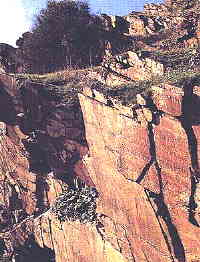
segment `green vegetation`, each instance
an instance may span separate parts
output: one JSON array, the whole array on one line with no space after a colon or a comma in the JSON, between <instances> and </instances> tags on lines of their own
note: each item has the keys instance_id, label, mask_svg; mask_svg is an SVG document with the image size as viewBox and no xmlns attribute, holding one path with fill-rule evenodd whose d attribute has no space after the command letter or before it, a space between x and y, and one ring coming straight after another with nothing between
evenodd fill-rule
<instances>
[{"instance_id":1,"label":"green vegetation","mask_svg":"<svg viewBox=\"0 0 200 262\"><path fill-rule=\"evenodd\" d=\"M77 1L67 1L63 0L59 1L53 0L49 0L46 8L41 10L41 12L37 16L31 32L26 32L18 39L16 43L19 48L17 51L19 57L22 57L24 61L24 71L33 73L35 72L44 73L62 69L68 66L74 66L83 67L87 65L94 65L100 62L102 54L102 34L103 26L98 16L95 16L90 13L89 5L85 2Z\"/></svg>"},{"instance_id":2,"label":"green vegetation","mask_svg":"<svg viewBox=\"0 0 200 262\"><path fill-rule=\"evenodd\" d=\"M110 88L112 87L105 87L101 89L103 90L97 90L101 92L107 97L115 98L116 99L124 105L128 106L133 104L136 103L136 95L140 93L141 93L145 94L150 92L152 86L158 86L162 87L163 84L170 84L178 87L181 88L183 87L185 83L192 83L192 85L200 85L200 73L198 70L194 71L195 70L189 70L187 71L179 69L166 72L163 76L154 78L148 81L131 81L127 84L124 84L116 87Z\"/></svg>"},{"instance_id":3,"label":"green vegetation","mask_svg":"<svg viewBox=\"0 0 200 262\"><path fill-rule=\"evenodd\" d=\"M159 50L152 53L151 57L156 61L157 61L161 63L165 66L165 68L177 69L178 68L186 68L184 69L191 67L193 62L197 62L198 59L199 61L199 51L194 48L187 48L189 49L183 48L185 49L175 49L164 51L159 51Z\"/></svg>"},{"instance_id":4,"label":"green vegetation","mask_svg":"<svg viewBox=\"0 0 200 262\"><path fill-rule=\"evenodd\" d=\"M94 80L88 77L88 71L91 69L82 69L84 70L79 69L75 70L76 69L69 69L67 70L61 71L53 73L43 74L44 75L36 74L19 74L13 75L18 79L19 85L23 84L23 80L28 80L33 83L37 83L39 87L39 91L41 95L47 97L52 100L57 101L69 106L77 106L79 103L78 97L78 93L81 93L86 86L92 88L98 85L104 86L96 80ZM100 70L97 66L94 70Z\"/></svg>"},{"instance_id":5,"label":"green vegetation","mask_svg":"<svg viewBox=\"0 0 200 262\"><path fill-rule=\"evenodd\" d=\"M55 213L60 221L74 221L78 220L82 223L88 223L86 222L92 223L96 222L97 217L96 210L96 200L98 196L98 193L96 189L92 187L90 187L82 183L82 184L77 185L73 188L69 188L59 196L54 204L51 209L52 212Z\"/></svg>"},{"instance_id":6,"label":"green vegetation","mask_svg":"<svg viewBox=\"0 0 200 262\"><path fill-rule=\"evenodd\" d=\"M51 84L58 83L58 85L60 85L64 83L73 82L78 80L80 81L82 80L80 79L85 80L85 77L87 77L88 73L91 69L91 68L87 68L83 69L71 68L69 67L63 70L54 72L43 74L30 74L26 73L22 74L16 74L14 75L18 78L27 79L36 82L41 82L45 84ZM92 67L92 72L93 71L97 70L101 67Z\"/></svg>"},{"instance_id":7,"label":"green vegetation","mask_svg":"<svg viewBox=\"0 0 200 262\"><path fill-rule=\"evenodd\" d=\"M60 101L72 105L78 103L78 98L77 94L82 92L84 87L88 87L92 89L95 89L101 93L103 93L105 97L117 99L121 103L124 105L130 105L136 103L136 95L139 93L145 93L151 90L151 86L161 86L165 83L173 85L182 88L185 82L193 81L196 85L200 84L200 73L199 68L188 68L187 64L184 66L178 66L174 69L169 70L165 72L163 76L159 77L154 77L150 80L146 81L130 81L129 83L114 87L108 86L96 80L88 78L88 71L94 69L76 70L71 70L61 71L53 73L41 75L37 74L30 74L16 75L17 78L28 79L34 82L41 83L45 87L40 89L41 93ZM97 67L93 70L99 71L101 67Z\"/></svg>"},{"instance_id":8,"label":"green vegetation","mask_svg":"<svg viewBox=\"0 0 200 262\"><path fill-rule=\"evenodd\" d=\"M152 82L150 81L130 81L130 83L121 85L116 87L100 86L97 88L96 88L98 91L103 93L105 97L109 98L113 98L118 100L122 105L126 105L127 106L136 103L136 94L146 92L151 89Z\"/></svg>"},{"instance_id":9,"label":"green vegetation","mask_svg":"<svg viewBox=\"0 0 200 262\"><path fill-rule=\"evenodd\" d=\"M133 105L136 101L136 95L139 93L144 93L150 91L152 86L162 86L162 84L167 83L181 88L185 82L192 81L199 85L200 74L199 70L200 66L200 50L197 48L173 48L169 50L145 51L140 50L141 55L141 59L148 57L156 61L163 63L165 68L165 72L163 76L157 76L147 81L130 81L126 84L114 87L111 87L99 82L98 80L90 79L88 75L90 71L101 73L102 67L96 67L81 69L77 69L67 68L66 70L45 74L31 74L15 75L19 78L24 78L36 82L44 84L44 90L40 91L63 102L71 104L78 103L78 92L82 92L84 87L88 87L96 90L104 94L105 97L110 98L114 98L124 105ZM108 61L112 62L112 58Z\"/></svg>"},{"instance_id":10,"label":"green vegetation","mask_svg":"<svg viewBox=\"0 0 200 262\"><path fill-rule=\"evenodd\" d=\"M130 38L122 36L116 33L118 29L126 29L127 25L123 19L117 22L122 26L108 34L105 29L105 20L98 16L92 15L87 2L78 1L54 0L48 0L47 7L40 12L37 16L31 32L26 32L17 41L19 57L23 57L25 66L25 71L30 72L38 72L38 74L26 74L16 77L28 79L44 85L44 90L40 91L61 101L71 104L78 102L78 98L77 93L82 91L85 86L95 89L101 92L109 99L109 97L115 98L125 105L130 105L135 103L136 94L150 91L151 87L156 85L160 86L164 83L172 84L180 87L183 86L185 81L194 81L198 84L200 63L199 57L200 53L199 49L185 49L183 42L195 35L198 19L195 9L200 6L197 0L176 0L172 1L173 12L170 17L176 17L183 18L184 14L183 25L170 25L170 28L158 33L142 36L137 36ZM102 58L105 48L105 42L107 39L113 48L113 54L121 53L119 57L123 58L122 51L132 50L139 53L141 59L148 57L163 64L166 71L162 77L153 77L148 81L131 81L127 84L112 88L95 80L88 79L88 70L96 71L101 70L100 67L96 67L87 68L88 66L97 65ZM150 46L156 44L157 51L150 51L140 50L143 48L141 42L148 44ZM121 61L117 62L127 69L130 65ZM183 37L179 30L185 29L188 32ZM71 67L84 68L86 69L71 70ZM113 62L109 56L108 64ZM46 72L54 72L56 73L41 74Z\"/></svg>"},{"instance_id":11,"label":"green vegetation","mask_svg":"<svg viewBox=\"0 0 200 262\"><path fill-rule=\"evenodd\" d=\"M180 69L167 72L162 78L158 79L153 83L154 85L158 83L166 83L174 85L178 87L182 88L185 82L194 82L195 80L196 85L199 85L200 83L200 72L197 70L191 70L185 71L187 70L181 70L181 67Z\"/></svg>"}]
</instances>

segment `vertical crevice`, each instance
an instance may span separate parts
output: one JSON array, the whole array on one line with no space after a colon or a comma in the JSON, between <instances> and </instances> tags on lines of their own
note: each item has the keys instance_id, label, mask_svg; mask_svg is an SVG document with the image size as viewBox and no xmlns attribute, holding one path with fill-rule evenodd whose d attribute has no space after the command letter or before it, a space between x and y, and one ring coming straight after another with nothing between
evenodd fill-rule
<instances>
[{"instance_id":1,"label":"vertical crevice","mask_svg":"<svg viewBox=\"0 0 200 262\"><path fill-rule=\"evenodd\" d=\"M163 235L166 241L167 246L169 251L172 256L174 255L176 259L180 262L186 262L184 247L178 232L174 224L173 224L169 210L165 202L163 188L162 174L161 173L162 170L157 159L156 150L156 146L154 132L154 125L159 125L160 121L159 120L160 113L157 109L151 97L148 97L147 102L147 107L151 110L153 118L151 122L148 122L148 127L147 125L148 130L149 148L149 152L151 157L150 161L146 164L136 182L139 183L142 181L147 174L151 166L154 165L155 167L159 183L159 190L160 190L159 194L153 193L154 202L157 208L157 212L156 213L157 217L162 219L166 225L169 235L170 239L169 240L166 234ZM161 227L162 233L164 228ZM173 254L171 253L173 248ZM170 242L172 247L170 247Z\"/></svg>"},{"instance_id":2,"label":"vertical crevice","mask_svg":"<svg viewBox=\"0 0 200 262\"><path fill-rule=\"evenodd\" d=\"M191 189L188 206L188 213L189 211L188 218L189 222L198 227L200 226L195 218L197 204L195 201L196 190L200 179L200 173L198 157L198 142L193 127L198 121L195 116L196 112L199 103L198 100L199 100L198 96L193 93L193 87L195 84L193 81L187 82L184 85L184 94L182 102L182 114L180 118L180 122L185 132L187 139L188 145L188 149L191 161L191 166L189 169L190 171Z\"/></svg>"},{"instance_id":3,"label":"vertical crevice","mask_svg":"<svg viewBox=\"0 0 200 262\"><path fill-rule=\"evenodd\" d=\"M190 175L191 183L191 193L189 199L188 207L189 217L189 221L194 225L198 227L200 227L200 226L195 217L196 213L196 210L198 206L195 200L196 191L197 189L197 185L199 182L192 173L192 171L190 168L191 176Z\"/></svg>"}]
</instances>

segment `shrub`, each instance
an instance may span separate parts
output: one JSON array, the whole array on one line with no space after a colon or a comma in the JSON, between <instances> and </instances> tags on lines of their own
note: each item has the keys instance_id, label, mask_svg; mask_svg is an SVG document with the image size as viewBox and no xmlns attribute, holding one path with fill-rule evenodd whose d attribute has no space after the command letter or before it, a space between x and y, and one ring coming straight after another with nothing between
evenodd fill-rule
<instances>
[{"instance_id":1,"label":"shrub","mask_svg":"<svg viewBox=\"0 0 200 262\"><path fill-rule=\"evenodd\" d=\"M96 16L91 14L87 2L81 1L70 1L62 0L58 1L54 0L48 0L46 8L42 9L35 19L31 32L26 32L18 39L16 43L19 47L18 51L18 55L22 57L26 66L23 71L27 72L36 73L41 72L39 73L51 72L62 69L67 65L72 66L76 65L80 67L87 65L91 65L98 64L101 59L103 50L102 37L102 33L103 28L100 19Z\"/></svg>"},{"instance_id":2,"label":"shrub","mask_svg":"<svg viewBox=\"0 0 200 262\"><path fill-rule=\"evenodd\" d=\"M98 197L98 193L96 189L94 187L90 187L86 185L80 184L82 185L77 185L73 188L69 188L59 196L54 204L51 209L52 212L55 213L60 221L74 221L78 220L82 223L88 223L86 222L92 223L96 222L97 217L96 210L96 198Z\"/></svg>"}]
</instances>

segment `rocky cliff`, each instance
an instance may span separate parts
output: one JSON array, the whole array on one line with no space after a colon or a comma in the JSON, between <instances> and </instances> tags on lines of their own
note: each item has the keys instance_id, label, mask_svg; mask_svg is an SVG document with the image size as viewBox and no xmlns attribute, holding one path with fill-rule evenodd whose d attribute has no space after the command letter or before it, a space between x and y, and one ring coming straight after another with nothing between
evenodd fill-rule
<instances>
[{"instance_id":1,"label":"rocky cliff","mask_svg":"<svg viewBox=\"0 0 200 262\"><path fill-rule=\"evenodd\" d=\"M129 185L135 187L133 195L133 202L136 201L139 195L136 189L139 183L146 194L160 226L161 234L165 239L168 251L175 261L199 261L199 245L198 241L199 225L199 186L198 182L199 172L198 154L199 150L198 143L198 110L197 110L199 98L197 87L192 94L192 87L185 87L184 93L175 88L166 86L160 93L156 90L154 98L146 101L146 105L137 110L138 117L136 122L132 119L131 112L129 113L111 108L90 98L80 97L86 126L86 134L90 150L90 156L87 161L91 174L96 174L96 185L98 185L98 177L101 176L101 182L106 175L106 181L110 180L110 183L104 182L107 192L117 185L117 189L113 190L119 195L118 190L121 190ZM145 227L143 219L148 219L149 215L145 214L139 223L144 230ZM150 233L152 226L156 232L156 236L160 235L150 219L153 225L146 230ZM159 261L159 257L163 261L161 254L149 261ZM128 198L123 196L121 200L125 198L126 205L130 205ZM120 179L125 182L127 186L122 186L123 182L118 183ZM140 257L137 261L141 261L145 258ZM145 209L141 207L139 213ZM94 142L94 136L98 138ZM129 193L127 189L125 195ZM133 213L138 215L138 211ZM142 236L146 235L143 231Z\"/></svg>"},{"instance_id":2,"label":"rocky cliff","mask_svg":"<svg viewBox=\"0 0 200 262\"><path fill-rule=\"evenodd\" d=\"M119 105L113 100L112 104L101 94L86 87L73 105L65 101L60 101L51 88L43 84L16 78L4 74L0 75L1 90L1 131L0 142L1 152L0 165L1 169L0 192L0 233L1 257L18 261L41 259L48 261L113 261L168 261L189 262L200 261L199 232L200 219L199 214L199 149L199 91L194 82L187 82L182 89L164 84L160 87L154 87L151 92L142 96L137 94L137 105L132 108ZM96 204L96 218L94 223L81 223L78 218L74 221L61 221L51 209L60 193L65 193L73 184L74 178L79 178L88 186L95 187L99 195Z\"/></svg>"},{"instance_id":3,"label":"rocky cliff","mask_svg":"<svg viewBox=\"0 0 200 262\"><path fill-rule=\"evenodd\" d=\"M0 260L20 262L30 261L109 262L145 261L150 262L200 262L199 230L200 226L200 171L199 162L200 110L198 30L198 3L171 0L159 5L145 5L144 12L134 12L124 17L101 15L101 20L109 37L105 42L105 56L101 67L69 72L57 72L50 82L44 80L46 76L9 75L4 72L0 74L0 239Z\"/></svg>"},{"instance_id":4,"label":"rocky cliff","mask_svg":"<svg viewBox=\"0 0 200 262\"><path fill-rule=\"evenodd\" d=\"M99 17L105 29L104 40L103 72L101 74L98 72L93 73L93 77L110 86L115 86L128 83L133 80L148 80L154 77L161 77L173 64L167 62L166 54L178 54L184 56L182 53L187 53L189 49L199 49L199 19L200 15L199 10L199 2L194 0L189 2L184 0L182 1L166 1L161 4L145 4L143 12L132 12L126 16L121 17L117 16L109 16L104 14ZM187 60L184 64L188 64L189 58ZM156 54L161 57L159 59ZM179 66L177 62L177 67Z\"/></svg>"}]
</instances>

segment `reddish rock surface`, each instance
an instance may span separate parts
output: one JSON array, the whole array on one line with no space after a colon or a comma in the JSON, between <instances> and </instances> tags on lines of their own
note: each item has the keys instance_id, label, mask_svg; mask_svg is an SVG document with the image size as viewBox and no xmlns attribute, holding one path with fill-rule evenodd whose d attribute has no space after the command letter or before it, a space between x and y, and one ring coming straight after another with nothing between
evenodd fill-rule
<instances>
[{"instance_id":1,"label":"reddish rock surface","mask_svg":"<svg viewBox=\"0 0 200 262\"><path fill-rule=\"evenodd\" d=\"M114 108L106 105L103 97L97 93L95 98L89 97L92 93L87 90L87 96L79 95L84 120L86 137L88 145L80 142L84 137L82 117L75 112L48 101L44 102L53 108L46 119L39 117L39 109L45 115L40 103L40 96L37 87L28 85L38 104L38 109L29 110L35 120L34 125L42 128L40 148L44 150L48 166L54 172L44 175L36 171L30 171L30 160L25 149L20 141L16 142L11 134L15 133L18 138L21 134L16 125L10 125L13 132L9 132L1 137L0 143L1 151L0 166L2 171L0 185L2 189L0 195L3 206L11 211L17 217L15 221L7 221L7 227L3 227L0 237L5 243L7 253L12 254L13 250L24 245L33 233L38 248L51 250L55 256L56 261L107 261L111 262L118 261L148 261L155 262L164 261L189 262L200 261L199 228L200 220L199 213L200 205L199 194L200 188L196 178L199 173L199 160L200 148L198 143L200 132L198 124L199 114L198 107L199 103L198 88L182 91L174 87L166 86L162 89L154 89L153 94L153 103L163 114L158 115L151 109L149 102L141 98L143 108L136 110L138 117L137 121L133 119L129 108L123 107ZM66 169L65 176L69 178L72 174L79 177L88 185L95 186L99 193L97 203L98 223L93 225L76 222L61 222L48 211L42 214L42 209L52 205L66 184L59 176ZM12 196L19 199L21 207L13 209ZM38 212L39 207L41 215L34 217L29 215ZM0 221L6 221L0 209ZM20 211L26 211L23 218L19 217ZM53 125L53 129L48 127L51 121L55 121ZM188 91L191 95L188 100L186 95ZM192 103L195 107L188 111ZM27 101L25 105L33 105Z\"/></svg>"},{"instance_id":2,"label":"reddish rock surface","mask_svg":"<svg viewBox=\"0 0 200 262\"><path fill-rule=\"evenodd\" d=\"M97 101L80 96L85 122L87 139L89 143L90 153L87 166L91 168L90 175L96 174L96 184L101 183L98 179L99 175L103 179L105 173L108 180L112 180L103 188L103 192L109 192L110 183L112 188L118 185L116 176L116 172L138 183L140 183L147 193L160 222L161 230L165 231L167 242L170 248L172 255L176 261L198 261L200 252L198 240L199 229L198 225L200 221L198 210L193 207L192 198L199 199L195 192L194 188L198 186L191 177L190 169L193 165L194 160L188 147L188 142L192 148L192 154L195 154L195 144L194 137L184 129L182 123L171 116L163 116L157 125L145 122L141 125L137 124L131 119L121 115L114 109L98 103ZM170 95L163 93L160 98L160 103L163 103L162 109L169 108L171 103L175 101L174 108L171 112L166 112L173 114L179 112L183 102L183 96L179 96L180 103L176 103L176 99L170 99L172 92ZM192 127L194 131L197 142L198 140L199 126ZM105 159L103 165L101 159ZM99 138L94 141L95 136ZM197 201L196 206L200 205ZM161 234L157 231L157 235ZM169 96L168 100L165 98Z\"/></svg>"},{"instance_id":3,"label":"reddish rock surface","mask_svg":"<svg viewBox=\"0 0 200 262\"><path fill-rule=\"evenodd\" d=\"M11 255L15 247L20 246L26 242L30 234L23 228L27 220L30 215L36 215L42 212L51 205L63 190L64 180L73 175L78 176L89 184L94 185L87 172L83 172L83 164L80 159L86 154L88 148L85 142L81 142L84 138L84 127L82 118L80 112L80 106L74 110L51 99L50 100L40 93L40 84L23 81L19 84L13 77L6 75L0 76L1 90L0 100L4 103L0 105L1 109L0 120L5 130L0 135L0 148L1 152L0 163L0 168L1 172L0 179L0 221L2 221L0 230L9 236L14 229L17 238L12 240L6 241L7 251ZM30 132L36 129L40 129L39 134L35 134L29 139ZM16 115L23 113L21 118ZM7 209L10 213L6 215ZM37 140L34 140L35 135ZM4 238L8 240L9 237Z\"/></svg>"},{"instance_id":4,"label":"reddish rock surface","mask_svg":"<svg viewBox=\"0 0 200 262\"><path fill-rule=\"evenodd\" d=\"M0 146L1 156L0 160L1 176L1 188L2 188L0 196L1 200L0 201L9 209L13 211L16 209L23 209L26 213L31 214L34 212L36 205L36 200L35 196L36 188L36 179L35 174L28 171L29 167L29 163L24 153L26 152L21 149L23 148L17 147L14 143L13 145L12 141L5 135L0 138ZM5 190L3 189L5 186ZM19 202L19 204L16 203Z\"/></svg>"}]
</instances>

